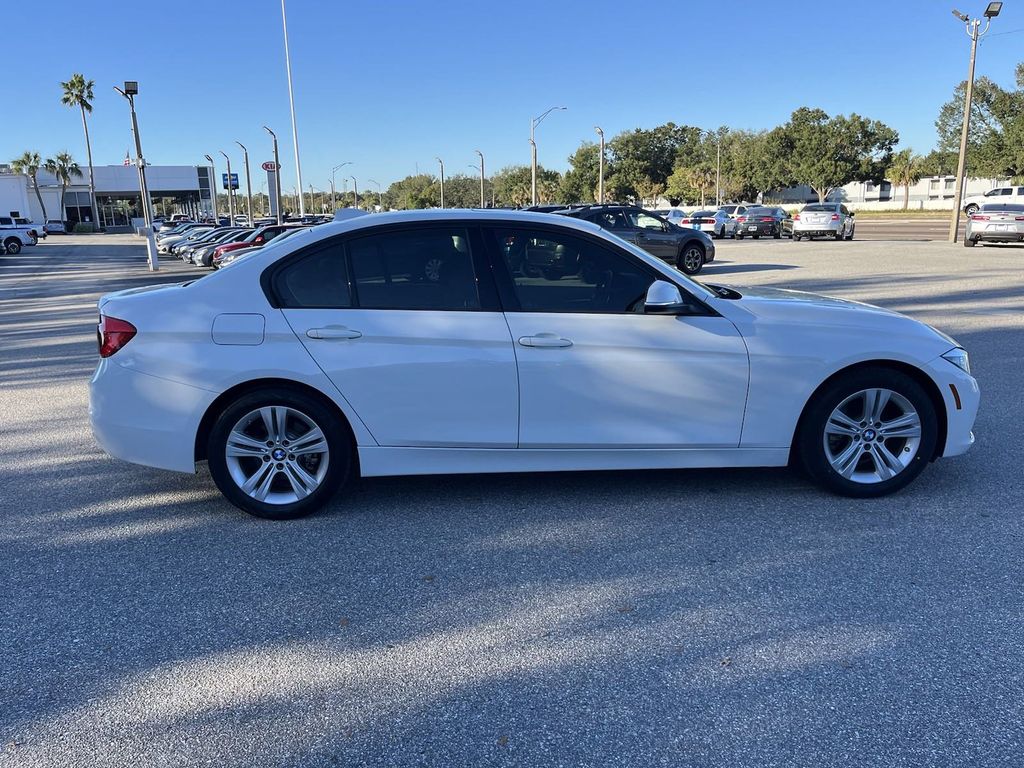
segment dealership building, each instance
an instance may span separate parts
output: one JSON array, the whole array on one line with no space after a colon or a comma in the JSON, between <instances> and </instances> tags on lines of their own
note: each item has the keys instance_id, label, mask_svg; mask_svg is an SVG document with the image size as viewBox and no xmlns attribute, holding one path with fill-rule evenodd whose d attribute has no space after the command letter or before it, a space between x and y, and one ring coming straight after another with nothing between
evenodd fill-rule
<instances>
[{"instance_id":1,"label":"dealership building","mask_svg":"<svg viewBox=\"0 0 1024 768\"><path fill-rule=\"evenodd\" d=\"M45 210L45 218L30 179L26 176L13 174L9 166L0 165L0 215L18 215L39 222L48 219L65 219L71 228L76 222L92 222L87 168L82 168L83 176L68 187L64 196L64 211L61 215L61 186L52 174L40 169L37 175L39 190ZM146 179L156 212L160 213L164 205L168 212L184 212L194 216L213 213L210 168L206 166L168 166L148 165L146 169ZM93 166L97 210L101 226L109 231L130 231L133 219L142 218L138 171L134 165Z\"/></svg>"}]
</instances>

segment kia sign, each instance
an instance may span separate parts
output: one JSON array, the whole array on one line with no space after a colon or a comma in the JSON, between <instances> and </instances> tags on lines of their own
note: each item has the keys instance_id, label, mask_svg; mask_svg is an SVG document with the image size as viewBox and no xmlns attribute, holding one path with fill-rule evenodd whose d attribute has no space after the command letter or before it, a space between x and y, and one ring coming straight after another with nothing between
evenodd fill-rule
<instances>
[{"instance_id":1,"label":"kia sign","mask_svg":"<svg viewBox=\"0 0 1024 768\"><path fill-rule=\"evenodd\" d=\"M231 173L231 184L230 189L235 190L239 189L239 179L237 173ZM222 185L225 190L229 189L228 182L228 173L222 173Z\"/></svg>"},{"instance_id":2,"label":"kia sign","mask_svg":"<svg viewBox=\"0 0 1024 768\"><path fill-rule=\"evenodd\" d=\"M267 161L262 164L263 170L268 171L273 171L277 170L277 164L273 161Z\"/></svg>"}]
</instances>

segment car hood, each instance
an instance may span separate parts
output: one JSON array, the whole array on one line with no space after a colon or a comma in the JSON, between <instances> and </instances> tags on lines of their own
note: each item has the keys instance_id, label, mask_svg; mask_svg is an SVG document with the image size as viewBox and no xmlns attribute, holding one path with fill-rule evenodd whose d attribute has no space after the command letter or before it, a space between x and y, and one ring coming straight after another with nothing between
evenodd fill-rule
<instances>
[{"instance_id":1,"label":"car hood","mask_svg":"<svg viewBox=\"0 0 1024 768\"><path fill-rule=\"evenodd\" d=\"M896 339L900 337L936 343L936 356L959 344L953 338L921 322L895 311L856 301L793 290L764 287L723 286L739 294L741 298L713 298L710 303L725 316L732 320L745 335L766 323L771 325L842 329L846 331L856 329L884 338Z\"/></svg>"}]
</instances>

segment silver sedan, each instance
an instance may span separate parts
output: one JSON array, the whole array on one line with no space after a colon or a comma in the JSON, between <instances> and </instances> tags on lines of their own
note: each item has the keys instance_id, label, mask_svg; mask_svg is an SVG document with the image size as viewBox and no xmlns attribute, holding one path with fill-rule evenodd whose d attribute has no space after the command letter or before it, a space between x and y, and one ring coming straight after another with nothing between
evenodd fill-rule
<instances>
[{"instance_id":1,"label":"silver sedan","mask_svg":"<svg viewBox=\"0 0 1024 768\"><path fill-rule=\"evenodd\" d=\"M723 210L699 210L677 222L680 227L697 229L717 238L734 237L739 223Z\"/></svg>"},{"instance_id":2,"label":"silver sedan","mask_svg":"<svg viewBox=\"0 0 1024 768\"><path fill-rule=\"evenodd\" d=\"M816 237L831 237L837 240L843 239L852 240L854 236L854 213L841 203L830 202L805 205L799 213L793 216L793 239L798 241L803 238L812 239Z\"/></svg>"},{"instance_id":3,"label":"silver sedan","mask_svg":"<svg viewBox=\"0 0 1024 768\"><path fill-rule=\"evenodd\" d=\"M980 242L1024 242L1024 204L1006 203L986 203L977 211L968 217L964 239L964 247L971 247Z\"/></svg>"}]
</instances>

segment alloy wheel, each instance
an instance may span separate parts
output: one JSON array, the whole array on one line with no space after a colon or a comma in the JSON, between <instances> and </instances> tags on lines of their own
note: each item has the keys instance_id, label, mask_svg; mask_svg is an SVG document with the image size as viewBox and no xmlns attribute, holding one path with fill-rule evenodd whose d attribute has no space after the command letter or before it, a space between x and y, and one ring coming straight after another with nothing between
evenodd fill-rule
<instances>
[{"instance_id":1,"label":"alloy wheel","mask_svg":"<svg viewBox=\"0 0 1024 768\"><path fill-rule=\"evenodd\" d=\"M823 443L826 459L834 471L847 480L864 484L880 483L892 479L901 473L914 461L921 443L922 429L921 417L911 402L898 392L884 388L873 388L859 391L845 398L831 413L824 428Z\"/></svg>"}]
</instances>

